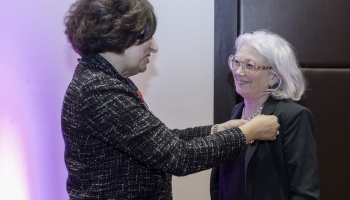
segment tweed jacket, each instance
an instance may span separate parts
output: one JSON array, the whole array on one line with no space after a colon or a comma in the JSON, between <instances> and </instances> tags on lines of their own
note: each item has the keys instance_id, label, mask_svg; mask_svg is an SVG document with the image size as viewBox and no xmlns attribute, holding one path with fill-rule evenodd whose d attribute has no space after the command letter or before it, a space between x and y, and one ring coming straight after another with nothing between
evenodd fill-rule
<instances>
[{"instance_id":1,"label":"tweed jacket","mask_svg":"<svg viewBox=\"0 0 350 200\"><path fill-rule=\"evenodd\" d=\"M121 77L113 66L99 55L89 55L80 59L71 82L64 97L62 112L62 129L65 146L65 162L68 170L67 189L71 199L82 199L86 200L111 199L125 200L134 199L156 199L167 200L172 199L171 186L171 175L182 176L208 169L226 161L239 158L245 150L245 137L238 128L220 132L210 136L211 126L205 126L189 128L182 130L172 130L168 128L156 117L150 111L138 94L137 89L130 79Z\"/></svg>"},{"instance_id":2,"label":"tweed jacket","mask_svg":"<svg viewBox=\"0 0 350 200\"><path fill-rule=\"evenodd\" d=\"M262 113L268 115L272 114L278 117L280 125L280 134L275 141L257 141L248 147L246 153L240 160L228 162L218 167L213 168L211 176L211 194L212 200L225 200L229 199L242 200L318 200L320 197L320 190L317 157L317 151L314 136L313 115L308 109L296 103L284 101L278 101L270 97L265 103ZM231 119L241 118L242 112L244 106L243 102L234 107Z\"/></svg>"}]
</instances>

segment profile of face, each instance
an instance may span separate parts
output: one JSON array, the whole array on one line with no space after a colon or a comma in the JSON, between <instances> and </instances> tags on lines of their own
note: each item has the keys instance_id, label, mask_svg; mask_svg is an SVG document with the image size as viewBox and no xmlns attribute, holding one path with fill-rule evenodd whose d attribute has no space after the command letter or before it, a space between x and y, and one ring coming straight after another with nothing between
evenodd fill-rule
<instances>
[{"instance_id":1,"label":"profile of face","mask_svg":"<svg viewBox=\"0 0 350 200\"><path fill-rule=\"evenodd\" d=\"M152 37L150 39L140 44L135 44L126 49L123 53L119 54L111 52L99 53L103 57L114 66L121 76L125 77L129 77L143 72L147 70L147 65L150 61L149 58L151 55L151 53L155 53L158 51L158 47L156 43Z\"/></svg>"},{"instance_id":2,"label":"profile of face","mask_svg":"<svg viewBox=\"0 0 350 200\"><path fill-rule=\"evenodd\" d=\"M234 67L230 67L233 75L236 91L239 94L246 100L254 100L269 95L268 89L270 85L274 85L277 81L275 77L271 72L270 67L271 66L267 59L258 52L255 47L247 44L243 44L237 51L234 57L231 57L232 61L230 61Z\"/></svg>"},{"instance_id":3,"label":"profile of face","mask_svg":"<svg viewBox=\"0 0 350 200\"><path fill-rule=\"evenodd\" d=\"M151 53L155 53L159 50L158 49L157 45L153 38L151 38L145 42L141 44L135 44L125 50L123 55L124 59L124 63L123 61L125 71L133 75L143 72L147 69L147 65L150 61L149 58L151 54Z\"/></svg>"}]
</instances>

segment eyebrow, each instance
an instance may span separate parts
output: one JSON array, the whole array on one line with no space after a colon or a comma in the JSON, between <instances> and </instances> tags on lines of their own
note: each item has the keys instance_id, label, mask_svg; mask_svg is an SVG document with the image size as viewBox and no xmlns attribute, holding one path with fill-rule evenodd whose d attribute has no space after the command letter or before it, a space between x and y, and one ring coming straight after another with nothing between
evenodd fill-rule
<instances>
[{"instance_id":1,"label":"eyebrow","mask_svg":"<svg viewBox=\"0 0 350 200\"><path fill-rule=\"evenodd\" d=\"M251 59L245 59L243 60L239 58L235 57L235 59L233 59L241 62L242 61L251 61L255 63L256 63L258 62Z\"/></svg>"}]
</instances>

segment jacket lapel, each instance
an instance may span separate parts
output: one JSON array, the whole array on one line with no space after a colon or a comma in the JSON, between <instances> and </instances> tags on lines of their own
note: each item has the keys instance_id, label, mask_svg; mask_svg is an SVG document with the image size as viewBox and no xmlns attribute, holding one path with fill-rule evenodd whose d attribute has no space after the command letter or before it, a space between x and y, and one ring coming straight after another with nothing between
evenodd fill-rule
<instances>
[{"instance_id":1,"label":"jacket lapel","mask_svg":"<svg viewBox=\"0 0 350 200\"><path fill-rule=\"evenodd\" d=\"M260 143L259 141L254 141L253 144L249 144L246 151L245 160L245 171L247 171L247 168L250 161L252 157L256 151ZM266 102L265 101L264 107L261 113L261 114L265 115L269 115L273 114L275 107L276 107L277 101L275 100L271 97L270 96ZM243 110L243 107L242 108Z\"/></svg>"}]
</instances>

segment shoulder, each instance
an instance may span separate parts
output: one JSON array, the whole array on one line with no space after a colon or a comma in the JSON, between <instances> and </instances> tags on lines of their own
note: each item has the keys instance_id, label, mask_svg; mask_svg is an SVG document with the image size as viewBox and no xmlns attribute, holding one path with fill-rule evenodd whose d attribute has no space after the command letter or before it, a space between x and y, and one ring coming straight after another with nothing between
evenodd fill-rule
<instances>
[{"instance_id":1,"label":"shoulder","mask_svg":"<svg viewBox=\"0 0 350 200\"><path fill-rule=\"evenodd\" d=\"M82 65L78 65L76 69L72 80L70 84L67 89L65 97L75 99L80 102L84 102L89 105L99 104L102 100L110 102L110 101L123 103L124 105L127 101L129 103L138 102L138 97L134 90L121 80L113 76L98 68Z\"/></svg>"},{"instance_id":2,"label":"shoulder","mask_svg":"<svg viewBox=\"0 0 350 200\"><path fill-rule=\"evenodd\" d=\"M282 100L277 102L275 110L276 112L291 113L309 112L311 113L311 111L307 108L295 102L288 101L284 101Z\"/></svg>"},{"instance_id":3,"label":"shoulder","mask_svg":"<svg viewBox=\"0 0 350 200\"><path fill-rule=\"evenodd\" d=\"M115 77L98 68L94 67L87 66L79 64L76 69L73 78L72 83L76 85L79 85L82 89L86 91L90 91L102 89L115 88L125 89L125 85L122 81Z\"/></svg>"},{"instance_id":4,"label":"shoulder","mask_svg":"<svg viewBox=\"0 0 350 200\"><path fill-rule=\"evenodd\" d=\"M295 102L287 101L278 101L275 108L274 115L276 115L281 121L285 121L285 120L290 122L293 121L300 121L300 120L304 121L308 121L313 120L313 115L311 111L307 108Z\"/></svg>"}]
</instances>

